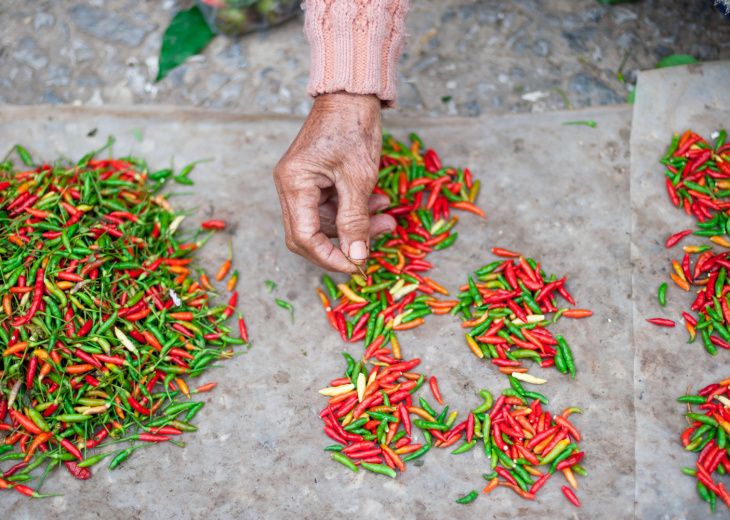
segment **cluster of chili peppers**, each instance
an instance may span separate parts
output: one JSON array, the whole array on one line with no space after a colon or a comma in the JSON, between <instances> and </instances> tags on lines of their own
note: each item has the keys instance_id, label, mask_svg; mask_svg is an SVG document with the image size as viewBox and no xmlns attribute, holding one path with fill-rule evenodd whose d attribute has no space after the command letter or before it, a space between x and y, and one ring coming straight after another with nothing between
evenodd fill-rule
<instances>
[{"instance_id":1,"label":"cluster of chili peppers","mask_svg":"<svg viewBox=\"0 0 730 520\"><path fill-rule=\"evenodd\" d=\"M427 253L451 245L457 234L449 235L457 217L448 220L450 206L485 215L473 206L479 181L472 182L470 171L442 167L437 155L430 149L420 158L421 140L412 133L410 148L385 136L380 177L375 192L391 197L389 212L398 220L397 229L374 244L363 278L354 276L348 284L335 285L327 275L323 278L331 299L341 299L333 309L325 292L317 289L330 322L346 343L365 339L365 353L358 362L344 352L348 365L343 377L334 380L319 393L329 397L328 406L321 411L325 434L338 443L325 448L333 459L357 472L359 467L395 478L397 469L405 472L405 462L421 457L433 447L446 448L464 440L452 453L460 454L474 448L482 438L486 455L491 458L491 472L485 493L499 485L510 487L520 496L531 499L554 471L562 470L572 488L578 488L573 472L586 473L578 464L584 455L570 439L580 442L580 435L566 417L579 409L571 408L554 418L540 406L548 400L541 394L524 390L519 380L540 385L546 381L528 375L517 359L531 357L544 366L556 364L562 372L576 374L571 351L560 335L555 340L545 329L545 313L556 312L555 321L562 315L578 318L593 314L583 309L557 309L554 292L575 303L564 287L565 279L547 278L536 262L500 248L493 251L500 256L519 257L517 266L512 259L493 263L477 272L480 282L476 284L471 277L456 301L438 301L432 294L450 295L445 288L421 274L434 266L424 260ZM465 326L474 328L466 337L478 357L489 355L509 377L511 386L495 402L487 389L480 392L485 401L458 424L442 399L436 379L413 371L421 359L404 360L394 331L413 328L423 323L425 315L460 312ZM433 397L444 408L438 413L423 396L415 407L412 396L428 378ZM579 507L578 499L568 486L562 489L571 502ZM456 502L465 504L477 498L476 490ZM425 442L415 442L414 427L421 428ZM431 190L424 209L422 191ZM535 466L551 464L550 470L544 473ZM510 345L519 345L519 351L509 352ZM474 337L485 342L478 346Z\"/></svg>"},{"instance_id":2,"label":"cluster of chili peppers","mask_svg":"<svg viewBox=\"0 0 730 520\"><path fill-rule=\"evenodd\" d=\"M730 218L727 213L730 202L717 199L730 196L730 156L722 154L730 149L730 144L724 144L725 132L721 130L713 150L700 136L688 131L681 138L676 134L668 152L661 161L669 168L667 175L678 168L680 176L677 183L682 182L685 187L694 189L676 189L677 196L681 195L686 209L697 217L699 231L684 230L669 237L665 245L670 248L676 245L687 235L708 236L713 243L725 247L730 247L730 243L722 235L726 234ZM727 271L730 266L729 251L715 254L710 245L693 246L684 246L684 255L681 262L672 260L673 272L669 274L676 285L686 291L690 291L692 285L700 286L695 300L690 309L699 313L699 320L686 312L683 313L691 344L700 330L706 350L714 355L718 347L730 349L730 310L726 295L730 290L730 285L727 280ZM675 321L663 318L650 318L648 322L659 326L674 327ZM663 307L666 303L667 284L663 283L658 290L658 301ZM677 185L668 177L667 182L668 187ZM690 255L699 255L693 262Z\"/></svg>"},{"instance_id":3,"label":"cluster of chili peppers","mask_svg":"<svg viewBox=\"0 0 730 520\"><path fill-rule=\"evenodd\" d=\"M330 322L346 342L365 340L366 346L387 341L388 334L392 331L412 329L424 323L424 317L434 312L428 303L434 293L449 294L442 286L421 273L429 271L434 265L424 259L428 253L448 247L456 240L458 233L450 232L459 219L456 215L451 216L451 209L466 210L485 217L481 209L473 204L479 189L479 180L473 181L469 170L443 167L437 154L429 148L421 157L422 142L415 134L411 134L412 146L397 142L387 134L384 138L379 177L374 193L387 195L391 200L390 207L384 211L396 218L397 224L395 231L382 237L373 246L362 277L354 275L349 283L335 285L328 276L323 277L331 299L341 298L340 303L332 308L325 293L318 290Z\"/></svg>"},{"instance_id":4,"label":"cluster of chili peppers","mask_svg":"<svg viewBox=\"0 0 730 520\"><path fill-rule=\"evenodd\" d=\"M711 384L699 391L697 395L685 395L676 400L687 403L688 412L686 416L689 426L682 434L681 439L686 450L698 453L696 468L682 468L683 473L697 477L697 488L701 497L710 504L713 515L716 509L716 502L718 495L730 508L730 496L723 482L716 483L712 475L716 472L722 476L730 472L730 462L727 456L728 446L727 437L730 433L730 400L728 396L728 386L730 382L730 377L715 384ZM692 404L699 405L700 414L692 412Z\"/></svg>"},{"instance_id":5,"label":"cluster of chili peppers","mask_svg":"<svg viewBox=\"0 0 730 520\"><path fill-rule=\"evenodd\" d=\"M730 201L721 199L730 197L730 143L725 144L726 131L720 130L714 149L700 136L688 130L681 137L676 133L669 149L660 162L666 166L666 187L673 204L678 207L683 207L688 215L694 215L701 224L713 218L713 212L722 215L716 226L704 228L694 234L702 236L709 236L713 242L725 247L730 247L730 243L720 235L730 234L727 223L728 219L724 212L730 208Z\"/></svg>"},{"instance_id":6,"label":"cluster of chili peppers","mask_svg":"<svg viewBox=\"0 0 730 520\"><path fill-rule=\"evenodd\" d=\"M429 383L433 396L443 408L439 414L423 396L419 397L419 406L414 406L413 395L427 379L424 375L411 371L420 363L420 359L401 360L396 340L391 349L380 347L368 351L358 363L344 352L348 365L344 377L334 380L319 393L330 397L328 404L319 414L324 422L324 433L338 443L325 448L333 458L357 473L359 465L370 471L396 478L396 469L405 472L405 462L421 457L433 447L446 448L464 440L451 454L460 454L474 448L481 438L485 453L491 460L491 473L483 475L489 482L483 493L489 492L498 485L508 487L523 498L534 499L536 493L556 470L562 471L571 487L578 489L574 473L587 474L579 464L584 454L576 447L581 438L580 433L568 419L569 414L581 411L576 408L566 409L562 415L553 416L541 407L548 400L540 394L526 391L515 377L510 376L511 388L505 389L495 402L487 389L479 392L485 401L470 413L464 421L456 424L457 411L450 413L442 398L435 377L430 377ZM574 505L580 505L572 489L563 485L563 492ZM465 503L473 501L479 492L473 491L456 502ZM424 443L415 442L414 426L422 431ZM366 362L374 357L371 370L367 371ZM536 467L548 464L550 469L542 471ZM535 399L528 405L528 398Z\"/></svg>"},{"instance_id":7,"label":"cluster of chili peppers","mask_svg":"<svg viewBox=\"0 0 730 520\"><path fill-rule=\"evenodd\" d=\"M160 442L171 442L184 447L172 438L197 428L189 423L205 403L190 400L192 395L212 389L217 382L191 388L183 378L200 376L214 362L234 355L232 346L247 343L245 324L239 314L240 339L223 323L234 314L237 296L235 290L228 305L209 307L209 296L218 294L203 274L200 282L192 280L192 255L207 239L198 240L200 228L185 232L177 230L185 216L175 212L159 190L172 170L149 173L143 160L131 157L98 161L91 152L77 164L45 164L35 167L29 154L19 146L15 148L29 169L17 172L9 160L0 163L0 299L0 461L18 461L0 473L0 486L35 498L49 471L62 463L78 479L90 478L89 467L112 455L110 470L118 466L136 449ZM33 489L21 484L37 479L30 471L48 461L41 482ZM97 449L131 440L131 446L111 451ZM202 225L206 229L223 229L225 222L211 221Z\"/></svg>"},{"instance_id":8,"label":"cluster of chili peppers","mask_svg":"<svg viewBox=\"0 0 730 520\"><path fill-rule=\"evenodd\" d=\"M468 283L459 288L458 300L426 302L441 312L461 313L462 327L472 329L465 335L468 346L478 358L486 357L503 372L534 384L541 384L547 381L529 375L521 360L530 358L543 367L556 366L561 373L569 373L575 378L575 366L571 349L561 335L555 337L545 328L552 322L544 315L554 313L552 324L562 317L580 318L592 315L592 311L580 309L557 308L555 292L575 306L575 301L565 288L566 277L559 279L552 273L548 279L537 261L501 248L493 248L493 254L509 259L491 263L476 271L477 283L469 274ZM509 351L512 346L518 347L515 351Z\"/></svg>"}]
</instances>

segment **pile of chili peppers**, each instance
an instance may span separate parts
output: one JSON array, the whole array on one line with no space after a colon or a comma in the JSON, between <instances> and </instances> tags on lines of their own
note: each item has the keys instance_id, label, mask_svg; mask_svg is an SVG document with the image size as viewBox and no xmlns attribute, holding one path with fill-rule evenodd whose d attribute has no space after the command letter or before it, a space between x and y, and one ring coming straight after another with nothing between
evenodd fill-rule
<instances>
[{"instance_id":1,"label":"pile of chili peppers","mask_svg":"<svg viewBox=\"0 0 730 520\"><path fill-rule=\"evenodd\" d=\"M555 312L551 323L556 323L561 316L579 318L592 315L592 311L581 309L556 308L555 291L574 306L575 301L565 288L566 278L558 279L552 273L548 279L538 263L534 260L501 248L493 248L493 254L510 259L489 264L476 271L478 283L469 275L467 284L461 287L457 300L428 303L441 310L445 309L454 314L460 311L463 319L462 328L473 328L465 335L468 346L478 358L486 357L503 372L533 384L543 384L545 380L525 374L529 369L523 366L521 359L530 358L543 367L556 366L561 373L569 373L575 378L575 366L571 349L562 336L553 337L546 328L551 322L544 314ZM517 350L510 352L511 346L516 346Z\"/></svg>"},{"instance_id":2,"label":"pile of chili peppers","mask_svg":"<svg viewBox=\"0 0 730 520\"><path fill-rule=\"evenodd\" d=\"M331 299L341 298L340 303L333 308L324 292L318 290L330 322L347 343L364 339L366 345L385 342L390 331L412 329L424 323L424 317L435 312L428 302L436 299L430 296L436 292L448 295L448 291L425 275L434 265L424 259L428 253L448 247L456 240L458 233L450 232L459 219L456 215L451 216L451 209L467 210L485 218L483 211L473 204L479 189L479 181L473 181L469 170L443 167L437 154L429 149L421 156L422 142L415 134L411 134L412 146L397 142L387 134L384 138L379 177L374 193L390 196L391 206L384 211L396 218L397 224L395 231L382 237L373 246L362 277L354 275L348 284L335 285L327 275L324 280Z\"/></svg>"},{"instance_id":3,"label":"pile of chili peppers","mask_svg":"<svg viewBox=\"0 0 730 520\"><path fill-rule=\"evenodd\" d=\"M345 352L348 365L343 377L334 380L319 393L329 397L328 406L320 412L325 434L338 443L326 448L333 459L357 472L359 467L395 478L397 469L405 472L405 462L419 458L433 447L446 448L465 440L452 454L467 452L482 438L486 455L492 460L486 493L498 485L509 487L519 495L530 500L556 469L562 470L573 488L578 488L572 471L586 474L578 463L584 455L570 439L580 442L580 435L566 417L579 409L571 408L554 418L540 406L548 400L541 394L524 390L519 380L539 385L545 381L529 375L517 359L531 357L544 366L556 364L562 372L576 374L571 351L564 339L546 332L545 313L556 312L555 321L562 315L578 318L593 314L583 309L557 309L554 291L576 304L564 287L565 279L547 278L535 261L496 247L494 253L511 259L490 264L478 271L479 284L471 278L456 301L438 301L432 294L450 295L442 286L422 274L434 266L424 259L428 253L451 245L458 234L449 233L457 220L449 215L450 208L464 209L485 216L474 204L479 181L472 182L470 171L442 167L437 154L429 149L420 157L421 140L411 133L411 148L385 136L379 180L374 192L389 195L392 205L385 211L397 218L396 231L380 239L374 246L362 277L355 276L346 284L335 285L326 274L323 280L330 296L317 289L330 322L346 343L365 339L365 353L358 362ZM484 403L455 425L457 413L445 406L439 414L422 396L414 407L413 395L428 377L414 371L421 359L404 360L394 331L411 329L423 323L426 315L460 312L465 327L473 327L466 340L480 358L487 354L509 377L511 388L505 389L495 404L489 391L481 390ZM435 401L444 406L435 376L428 379ZM572 490L565 485L562 490L573 504L580 505ZM425 443L415 442L414 426L422 429ZM476 490L456 502L467 503L477 498ZM545 474L535 466L552 464ZM329 298L340 302L332 309ZM509 353L511 344L521 348ZM425 190L430 192L423 206Z\"/></svg>"},{"instance_id":4,"label":"pile of chili peppers","mask_svg":"<svg viewBox=\"0 0 730 520\"><path fill-rule=\"evenodd\" d=\"M697 395L685 395L676 400L687 403L688 411L685 415L690 426L682 434L681 439L686 450L698 453L696 468L682 468L683 473L697 478L697 488L701 497L710 504L713 515L716 509L716 502L718 495L730 508L730 496L723 482L716 482L713 476L715 472L722 476L730 472L730 462L727 456L728 447L727 438L730 433L730 401L728 394L728 386L730 382L730 377L716 384L711 384L699 391ZM691 404L699 405L700 413L692 412Z\"/></svg>"},{"instance_id":5,"label":"pile of chili peppers","mask_svg":"<svg viewBox=\"0 0 730 520\"><path fill-rule=\"evenodd\" d=\"M485 402L472 411L464 421L456 424L457 411L450 413L447 405L438 413L423 396L419 398L419 406L414 406L413 395L428 378L412 370L420 363L420 358L404 361L400 357L396 341L391 348L369 349L357 364L347 353L343 353L348 363L344 376L334 380L319 393L330 397L328 404L319 414L324 422L324 433L338 443L325 448L333 458L357 473L358 465L370 471L396 478L396 469L405 472L405 462L421 457L433 447L446 448L464 440L451 454L460 454L474 448L481 439L485 453L491 460L491 473L483 475L489 482L483 492L487 493L498 485L508 487L523 498L534 499L536 493L557 469L562 471L571 487L577 489L574 473L585 474L585 470L578 464L585 454L576 447L581 439L580 433L568 419L569 414L581 411L576 408L566 409L562 415L553 416L541 407L548 400L540 394L526 391L515 377L509 375L511 388L504 390L495 402L487 389L479 392ZM436 379L431 376L429 383L433 396L440 405L444 405ZM571 488L562 486L566 497L577 506L581 505ZM476 490L456 502L467 503L478 497ZM415 442L414 426L422 431L424 443ZM368 373L366 362L373 357L377 359ZM542 471L536 467L548 464L550 469Z\"/></svg>"},{"instance_id":6,"label":"pile of chili peppers","mask_svg":"<svg viewBox=\"0 0 730 520\"><path fill-rule=\"evenodd\" d=\"M690 234L707 237L715 244L730 248L730 243L722 235L726 234L728 229L730 201L719 200L730 196L730 161L730 144L724 144L725 133L722 129L713 150L700 136L688 131L681 138L676 134L669 150L661 162L667 166L667 183L673 202L678 206L680 198L686 210L697 218L699 231L685 230L670 236L666 243L667 248L673 247ZM730 285L727 280L727 271L730 266L729 251L715 254L710 245L692 246L684 246L685 253L681 262L672 260L673 271L670 275L676 285L686 291L690 291L692 285L700 286L695 300L690 309L699 312L699 320L686 312L683 313L691 344L700 330L706 350L713 355L717 353L717 347L730 349L730 310L726 295L730 290ZM661 326L674 327L675 321L663 318L650 318L648 322ZM667 283L660 285L658 296L659 304L665 306ZM690 255L698 255L693 263Z\"/></svg>"},{"instance_id":7,"label":"pile of chili peppers","mask_svg":"<svg viewBox=\"0 0 730 520\"><path fill-rule=\"evenodd\" d=\"M701 224L713 218L713 213L719 212L720 218L715 225L704 228L695 235L710 236L712 241L724 247L730 247L730 244L721 235L730 234L727 225L728 217L724 213L730 206L730 200L721 200L730 196L730 143L725 144L726 130L720 130L714 149L700 136L688 130L681 137L676 133L669 149L660 162L666 166L666 187L673 204L678 207L683 207L688 215L694 215Z\"/></svg>"},{"instance_id":8,"label":"pile of chili peppers","mask_svg":"<svg viewBox=\"0 0 730 520\"><path fill-rule=\"evenodd\" d=\"M16 171L10 161L0 162L0 265L2 309L0 327L0 461L18 461L0 472L0 487L40 498L38 490L51 469L63 463L76 478L87 479L91 475L89 467L110 456L112 470L137 449L164 441L182 445L172 439L184 432L197 430L190 422L204 403L190 400L192 395L212 389L217 382L191 388L183 378L200 376L214 362L234 355L232 346L247 343L245 324L239 312L240 339L230 335L233 331L223 323L234 314L237 297L235 272L226 285L232 294L228 305L209 307L208 298L217 292L203 273L200 282L191 280L192 253L208 239L198 240L201 229L185 232L177 230L185 216L175 212L159 189L173 172L168 169L149 174L144 161L131 157L98 161L92 152L76 164L45 164L35 167L29 154L19 146L15 148L28 169ZM47 461L41 482L33 488L22 485L38 478L30 471ZM201 228L215 230L226 226L223 221L208 221ZM222 281L231 265L228 261L215 277ZM100 449L131 440L130 447Z\"/></svg>"}]
</instances>

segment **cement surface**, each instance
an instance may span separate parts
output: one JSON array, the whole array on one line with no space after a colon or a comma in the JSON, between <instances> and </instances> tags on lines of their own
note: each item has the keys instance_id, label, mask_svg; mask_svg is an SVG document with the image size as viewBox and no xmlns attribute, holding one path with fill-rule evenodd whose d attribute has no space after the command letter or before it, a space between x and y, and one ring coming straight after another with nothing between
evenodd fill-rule
<instances>
[{"instance_id":1,"label":"cement surface","mask_svg":"<svg viewBox=\"0 0 730 520\"><path fill-rule=\"evenodd\" d=\"M202 250L199 263L211 273L227 258L227 238L232 240L235 266L240 272L239 299L254 344L251 350L206 373L200 382L219 381L217 389L201 396L207 404L194 421L200 430L184 436L187 448L165 445L135 452L118 470L108 471L104 461L86 482L76 481L64 470L54 471L42 490L65 493L62 497L31 501L15 493L1 493L5 518L261 518L285 518L291 515L309 519L370 518L497 518L614 519L634 517L634 410L629 191L629 140L632 111L629 106L480 119L406 120L389 118L383 126L402 139L413 129L450 164L469 167L483 187L477 203L488 213L486 221L470 214L461 214L455 246L429 257L437 266L431 276L453 292L465 281L466 273L494 260L490 248L497 246L518 250L541 261L545 271L568 276L568 286L579 306L594 310L595 316L581 320L563 319L551 329L564 335L574 351L578 372L575 382L553 369L531 368L530 372L549 381L538 389L551 400L546 409L558 413L568 406L579 406L584 414L571 416L583 434L587 478L578 476L581 509L575 509L562 495L563 475L556 474L530 503L502 487L464 507L453 501L474 489L482 490L489 461L479 449L457 456L436 448L395 480L361 471L356 475L333 461L321 450L330 443L317 415L327 400L315 392L343 373L345 365L340 351L361 354L362 344L344 345L328 324L315 292L323 272L285 249L279 206L269 173L300 127L301 119L285 116L250 116L176 108L0 107L0 152L21 141L35 155L51 159L60 154L77 159L115 134L117 155L131 150L147 158L152 170L169 166L172 155L178 168L195 159L211 157L216 161L198 165L190 177L195 180L194 195L170 199L177 206L191 209L190 225L211 218L224 218L230 225ZM421 357L420 370L438 378L444 400L462 415L482 401L476 392L484 387L497 396L509 383L490 363L477 360L466 347L458 318L431 316L423 327L398 334L405 357ZM295 325L273 298L289 300L295 307ZM562 126L562 121L596 120L598 127ZM666 416L681 429L679 409ZM266 293L265 279L279 284L272 294ZM132 130L140 130L142 141L134 139Z\"/></svg>"},{"instance_id":2,"label":"cement surface","mask_svg":"<svg viewBox=\"0 0 730 520\"><path fill-rule=\"evenodd\" d=\"M670 280L671 260L681 261L684 253L681 248L686 245L713 244L706 238L689 236L670 250L663 246L670 235L685 229L696 229L695 219L672 205L665 187L664 166L657 161L666 153L674 132L683 132L689 128L708 139L712 133L728 126L730 110L726 87L730 79L730 65L726 62L673 68L640 73L631 138L631 183L634 326L636 353L635 372L636 412L637 518L698 519L710 517L710 508L698 495L695 479L681 474L681 467L695 467L697 455L684 450L680 437L687 424L683 415L687 410L685 405L675 401L692 385L693 393L705 386L728 377L728 352L722 350L714 357L706 352L699 337L693 344L687 344L688 336L681 313L688 310L697 294L684 292ZM667 317L677 322L676 328L662 328L646 323L645 318ZM666 307L662 309L657 300L657 288L665 281L669 282ZM727 515L726 505L718 503L718 512Z\"/></svg>"}]
</instances>

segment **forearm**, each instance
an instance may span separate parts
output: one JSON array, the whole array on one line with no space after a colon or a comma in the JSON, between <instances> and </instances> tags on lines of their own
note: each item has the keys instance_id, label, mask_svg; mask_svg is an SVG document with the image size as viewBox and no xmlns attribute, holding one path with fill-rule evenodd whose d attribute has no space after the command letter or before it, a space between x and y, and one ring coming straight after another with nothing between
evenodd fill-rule
<instances>
[{"instance_id":1,"label":"forearm","mask_svg":"<svg viewBox=\"0 0 730 520\"><path fill-rule=\"evenodd\" d=\"M372 94L378 97L385 106L395 106L397 101L397 64L406 36L405 21L409 8L409 0L305 0L305 31L311 47L311 68L308 92L312 96L343 91L355 94Z\"/></svg>"}]
</instances>

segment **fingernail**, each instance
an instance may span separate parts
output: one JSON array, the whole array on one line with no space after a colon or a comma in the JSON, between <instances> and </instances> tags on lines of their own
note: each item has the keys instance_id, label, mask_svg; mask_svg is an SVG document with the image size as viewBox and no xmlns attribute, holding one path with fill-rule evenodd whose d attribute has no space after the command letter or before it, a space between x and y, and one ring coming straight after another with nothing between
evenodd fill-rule
<instances>
[{"instance_id":1,"label":"fingernail","mask_svg":"<svg viewBox=\"0 0 730 520\"><path fill-rule=\"evenodd\" d=\"M367 249L366 245L364 241L356 241L350 245L349 250L349 257L353 260L363 260L367 259Z\"/></svg>"}]
</instances>

